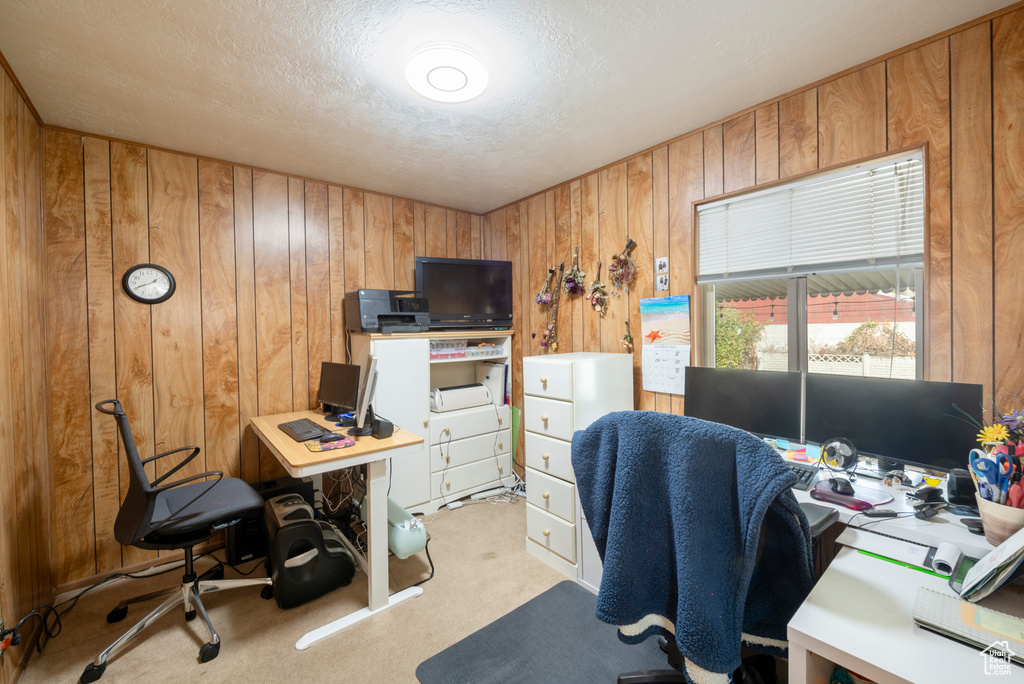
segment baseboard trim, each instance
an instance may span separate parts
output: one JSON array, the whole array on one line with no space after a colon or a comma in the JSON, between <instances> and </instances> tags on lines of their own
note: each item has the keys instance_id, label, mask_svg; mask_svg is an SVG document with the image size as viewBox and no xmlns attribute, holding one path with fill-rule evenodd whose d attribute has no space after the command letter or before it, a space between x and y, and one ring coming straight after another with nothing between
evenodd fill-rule
<instances>
[{"instance_id":1,"label":"baseboard trim","mask_svg":"<svg viewBox=\"0 0 1024 684\"><path fill-rule=\"evenodd\" d=\"M184 556L183 550L177 550L160 557L126 566L84 578L64 583L56 586L54 592L55 596L59 599L63 594L87 587L97 582L113 575L138 572L157 566L177 561L183 560ZM196 556L206 553L222 549L226 543L222 540L195 547Z\"/></svg>"}]
</instances>

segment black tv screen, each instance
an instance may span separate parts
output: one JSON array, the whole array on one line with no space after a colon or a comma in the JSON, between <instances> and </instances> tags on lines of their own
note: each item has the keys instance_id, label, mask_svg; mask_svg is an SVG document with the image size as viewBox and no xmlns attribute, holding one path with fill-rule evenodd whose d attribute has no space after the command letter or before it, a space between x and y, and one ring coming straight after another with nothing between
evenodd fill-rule
<instances>
[{"instance_id":1,"label":"black tv screen","mask_svg":"<svg viewBox=\"0 0 1024 684\"><path fill-rule=\"evenodd\" d=\"M416 257L416 289L428 302L431 328L456 328L473 327L501 329L511 327L513 311L512 278L512 263L507 261L502 261Z\"/></svg>"}]
</instances>

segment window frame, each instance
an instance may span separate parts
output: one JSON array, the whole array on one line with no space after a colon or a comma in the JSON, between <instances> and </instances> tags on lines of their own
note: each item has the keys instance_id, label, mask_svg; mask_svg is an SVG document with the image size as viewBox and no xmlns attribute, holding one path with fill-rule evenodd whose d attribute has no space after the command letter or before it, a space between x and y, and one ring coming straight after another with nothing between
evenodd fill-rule
<instances>
[{"instance_id":1,"label":"window frame","mask_svg":"<svg viewBox=\"0 0 1024 684\"><path fill-rule=\"evenodd\" d=\"M916 313L915 318L915 380L927 380L925 359L930 347L927 336L929 311L928 278L930 234L929 150L927 143L889 150L883 153L839 164L737 191L694 201L691 208L693 231L692 239L693 251L692 261L695 278L699 272L699 206L719 202L747 194L807 181L813 178L872 163L878 160L917 152L921 153L923 177L923 232L924 252L922 265L913 267L914 273ZM789 371L807 372L808 365L807 292L807 274L787 278L787 347ZM715 336L716 314L715 285L695 283L699 312L700 335L695 336L700 345L694 352L695 365L715 368L716 360Z\"/></svg>"}]
</instances>

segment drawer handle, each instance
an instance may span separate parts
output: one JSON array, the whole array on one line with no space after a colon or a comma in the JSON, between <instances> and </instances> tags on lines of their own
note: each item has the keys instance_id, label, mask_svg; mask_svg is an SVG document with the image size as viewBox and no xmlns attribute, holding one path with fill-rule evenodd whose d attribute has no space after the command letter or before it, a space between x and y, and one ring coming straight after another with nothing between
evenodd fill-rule
<instances>
[{"instance_id":1,"label":"drawer handle","mask_svg":"<svg viewBox=\"0 0 1024 684\"><path fill-rule=\"evenodd\" d=\"M540 382L544 385L546 386L548 379L546 376L541 376L540 378Z\"/></svg>"},{"instance_id":2,"label":"drawer handle","mask_svg":"<svg viewBox=\"0 0 1024 684\"><path fill-rule=\"evenodd\" d=\"M498 465L498 471L501 472L503 472L503 466Z\"/></svg>"},{"instance_id":3,"label":"drawer handle","mask_svg":"<svg viewBox=\"0 0 1024 684\"><path fill-rule=\"evenodd\" d=\"M445 455L445 461L446 463L450 463L450 455Z\"/></svg>"},{"instance_id":4,"label":"drawer handle","mask_svg":"<svg viewBox=\"0 0 1024 684\"><path fill-rule=\"evenodd\" d=\"M448 435L450 435L450 428L446 428L443 430L443 434Z\"/></svg>"},{"instance_id":5,"label":"drawer handle","mask_svg":"<svg viewBox=\"0 0 1024 684\"><path fill-rule=\"evenodd\" d=\"M450 489L451 484L450 481L446 481L445 484L446 488Z\"/></svg>"},{"instance_id":6,"label":"drawer handle","mask_svg":"<svg viewBox=\"0 0 1024 684\"><path fill-rule=\"evenodd\" d=\"M549 499L550 495L550 493L548 492L543 492L542 497L545 499Z\"/></svg>"},{"instance_id":7,"label":"drawer handle","mask_svg":"<svg viewBox=\"0 0 1024 684\"><path fill-rule=\"evenodd\" d=\"M426 428L429 426L429 421L428 419L424 419L423 422L423 427Z\"/></svg>"},{"instance_id":8,"label":"drawer handle","mask_svg":"<svg viewBox=\"0 0 1024 684\"><path fill-rule=\"evenodd\" d=\"M547 415L542 415L541 418L543 422L547 423L549 419L549 416Z\"/></svg>"},{"instance_id":9,"label":"drawer handle","mask_svg":"<svg viewBox=\"0 0 1024 684\"><path fill-rule=\"evenodd\" d=\"M499 425L503 424L503 419L500 417L498 417L497 421Z\"/></svg>"},{"instance_id":10,"label":"drawer handle","mask_svg":"<svg viewBox=\"0 0 1024 684\"><path fill-rule=\"evenodd\" d=\"M498 446L500 449L503 448L503 443L501 442L499 442Z\"/></svg>"},{"instance_id":11,"label":"drawer handle","mask_svg":"<svg viewBox=\"0 0 1024 684\"><path fill-rule=\"evenodd\" d=\"M545 529L544 531L543 529L543 534L545 537L549 537L550 535L550 531L549 529Z\"/></svg>"},{"instance_id":12,"label":"drawer handle","mask_svg":"<svg viewBox=\"0 0 1024 684\"><path fill-rule=\"evenodd\" d=\"M549 454L545 453L543 454L542 455L542 460L547 461L549 460L550 456Z\"/></svg>"}]
</instances>

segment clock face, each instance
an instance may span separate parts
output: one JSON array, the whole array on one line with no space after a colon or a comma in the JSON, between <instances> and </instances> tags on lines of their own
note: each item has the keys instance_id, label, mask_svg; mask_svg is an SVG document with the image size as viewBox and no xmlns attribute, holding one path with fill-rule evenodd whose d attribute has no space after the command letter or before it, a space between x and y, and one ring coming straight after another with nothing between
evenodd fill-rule
<instances>
[{"instance_id":1,"label":"clock face","mask_svg":"<svg viewBox=\"0 0 1024 684\"><path fill-rule=\"evenodd\" d=\"M131 297L139 302L153 304L165 301L175 292L175 282L173 277L167 269L153 264L139 264L127 270L124 275L122 282L125 292Z\"/></svg>"}]
</instances>

